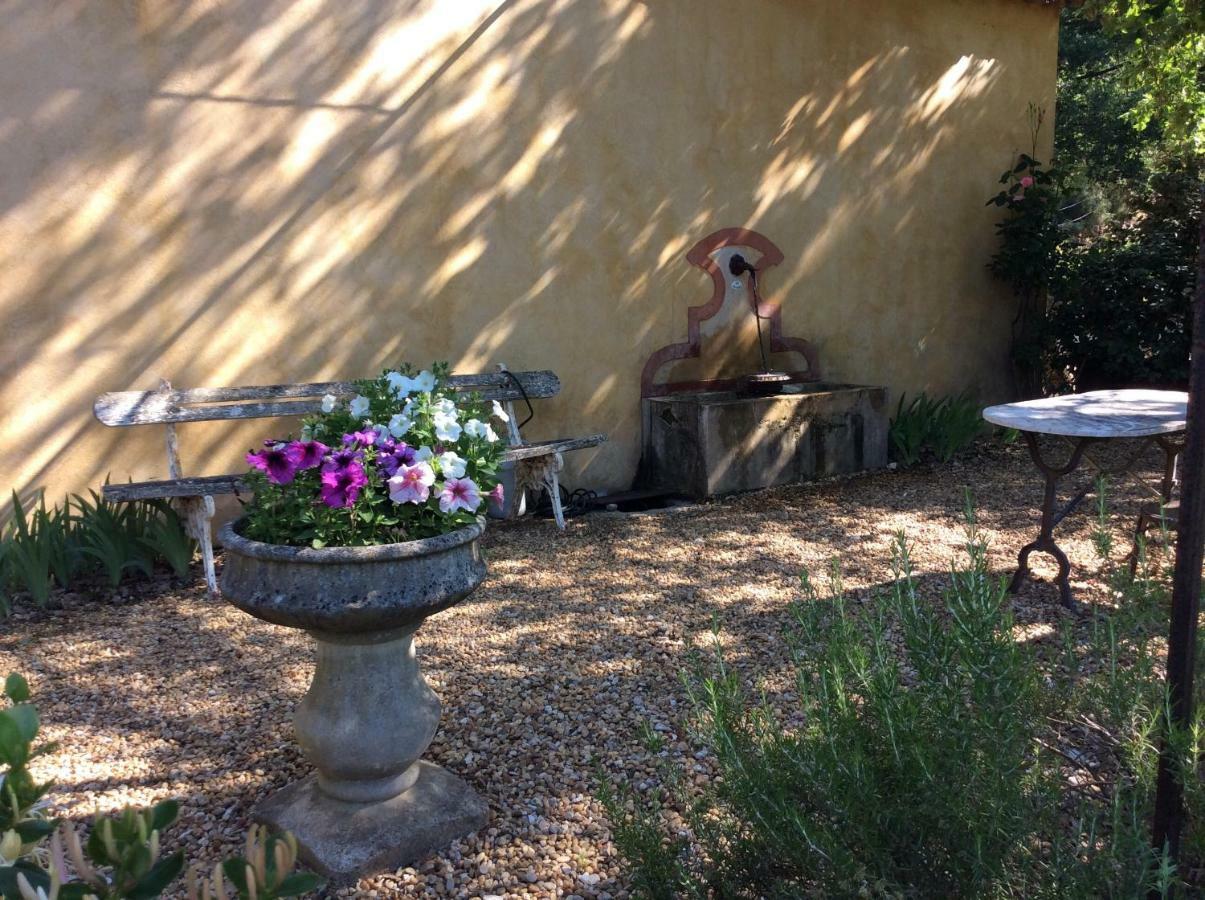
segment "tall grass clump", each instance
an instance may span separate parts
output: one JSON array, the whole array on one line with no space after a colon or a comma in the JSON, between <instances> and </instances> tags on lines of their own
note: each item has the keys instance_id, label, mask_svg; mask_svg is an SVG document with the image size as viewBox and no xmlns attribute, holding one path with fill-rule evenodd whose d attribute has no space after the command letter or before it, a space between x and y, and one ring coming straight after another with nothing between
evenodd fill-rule
<instances>
[{"instance_id":1,"label":"tall grass clump","mask_svg":"<svg viewBox=\"0 0 1205 900\"><path fill-rule=\"evenodd\" d=\"M98 580L113 589L129 578L150 576L159 562L167 565L178 578L186 575L195 550L195 541L188 535L180 515L164 500L112 503L92 490L88 497L73 495L50 507L40 493L34 503L24 503L14 491L9 520L0 529L0 616L7 613L15 596L24 596L40 607L46 607L55 588L72 589L85 582Z\"/></svg>"},{"instance_id":2,"label":"tall grass clump","mask_svg":"<svg viewBox=\"0 0 1205 900\"><path fill-rule=\"evenodd\" d=\"M1118 610L1043 646L1017 639L1004 583L988 572L984 543L969 513L965 563L953 571L941 602L921 596L903 535L894 542L894 583L867 603L851 603L836 577L825 597L805 577L788 638L796 691L790 708L772 707L718 655L687 680L697 739L715 757L720 773L701 794L682 789L687 780L668 770L662 803L678 809L689 825L690 839L665 824L669 818L621 785L605 784L601 799L613 823L615 840L642 895L652 897L1128 897L1167 893L1190 878L1187 868L1177 873L1147 844L1162 690L1156 664L1158 591L1151 582L1118 580ZM1199 728L1174 738L1188 771L1202 746ZM1194 775L1189 809L1205 810ZM1186 857L1196 852L1193 833Z\"/></svg>"},{"instance_id":3,"label":"tall grass clump","mask_svg":"<svg viewBox=\"0 0 1205 900\"><path fill-rule=\"evenodd\" d=\"M901 393L895 415L890 422L888 435L891 451L895 460L905 466L915 465L927 451L941 463L949 462L958 452L970 444L983 429L980 406L974 397L967 392L935 399L922 392L905 405L906 396Z\"/></svg>"}]
</instances>

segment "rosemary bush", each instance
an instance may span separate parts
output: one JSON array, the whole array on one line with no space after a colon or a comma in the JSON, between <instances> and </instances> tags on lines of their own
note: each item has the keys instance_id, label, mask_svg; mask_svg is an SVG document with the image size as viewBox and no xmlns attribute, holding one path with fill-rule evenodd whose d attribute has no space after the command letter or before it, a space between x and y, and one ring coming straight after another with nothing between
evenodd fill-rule
<instances>
[{"instance_id":1,"label":"rosemary bush","mask_svg":"<svg viewBox=\"0 0 1205 900\"><path fill-rule=\"evenodd\" d=\"M1185 840L1186 867L1177 873L1147 844L1163 690L1156 661L1162 588L1147 573L1132 581L1117 574L1118 609L1043 645L1017 640L1003 582L987 571L985 548L971 515L966 545L967 563L953 571L943 604L920 598L903 536L896 538L894 584L866 605L850 603L835 576L831 595L822 599L806 577L789 638L799 707L789 717L757 696L719 656L687 680L698 740L716 757L721 777L694 795L675 769L665 772L663 797L643 803L625 786L604 782L601 797L637 892L648 897L1132 897L1168 893L1192 879L1204 848L1196 828ZM1193 763L1203 746L1200 725L1174 738L1189 777L1189 817L1195 822L1205 810ZM683 812L691 837L670 827L661 803Z\"/></svg>"}]
</instances>

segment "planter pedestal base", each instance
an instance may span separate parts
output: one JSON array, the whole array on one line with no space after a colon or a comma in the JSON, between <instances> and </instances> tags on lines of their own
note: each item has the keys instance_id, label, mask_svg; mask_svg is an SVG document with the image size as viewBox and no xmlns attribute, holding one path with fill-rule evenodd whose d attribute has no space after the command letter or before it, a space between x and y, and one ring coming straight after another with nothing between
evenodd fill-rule
<instances>
[{"instance_id":1,"label":"planter pedestal base","mask_svg":"<svg viewBox=\"0 0 1205 900\"><path fill-rule=\"evenodd\" d=\"M488 806L465 782L435 764L419 760L417 781L408 790L386 801L363 804L336 800L322 792L313 776L286 787L255 807L255 819L274 827L291 831L297 837L301 859L320 874L340 881L366 874L404 867L452 841L482 828L488 820Z\"/></svg>"}]
</instances>

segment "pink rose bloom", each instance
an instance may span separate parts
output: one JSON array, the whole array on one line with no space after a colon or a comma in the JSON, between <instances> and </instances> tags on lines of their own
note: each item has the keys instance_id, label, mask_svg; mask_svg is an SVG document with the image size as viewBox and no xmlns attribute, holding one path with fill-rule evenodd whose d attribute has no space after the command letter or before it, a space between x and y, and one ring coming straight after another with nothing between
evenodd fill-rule
<instances>
[{"instance_id":1,"label":"pink rose bloom","mask_svg":"<svg viewBox=\"0 0 1205 900\"><path fill-rule=\"evenodd\" d=\"M449 478L445 483L439 498L439 505L442 512L449 513L462 509L468 512L474 512L480 505L482 499L478 488L471 478Z\"/></svg>"},{"instance_id":2,"label":"pink rose bloom","mask_svg":"<svg viewBox=\"0 0 1205 900\"><path fill-rule=\"evenodd\" d=\"M1023 189L1027 189L1031 187L1035 184L1035 179L1031 176L1025 176L1020 180L1020 184Z\"/></svg>"},{"instance_id":3,"label":"pink rose bloom","mask_svg":"<svg viewBox=\"0 0 1205 900\"><path fill-rule=\"evenodd\" d=\"M410 502L417 504L426 502L430 495L430 487L434 484L435 476L432 467L425 462L420 462L413 465L403 465L399 467L396 474L388 480L390 499L396 503Z\"/></svg>"}]
</instances>

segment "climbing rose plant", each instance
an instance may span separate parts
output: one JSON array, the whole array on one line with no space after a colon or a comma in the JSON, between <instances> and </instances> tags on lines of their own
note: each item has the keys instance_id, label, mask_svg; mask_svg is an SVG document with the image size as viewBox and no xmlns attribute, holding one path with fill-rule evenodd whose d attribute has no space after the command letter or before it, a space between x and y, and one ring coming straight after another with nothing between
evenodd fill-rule
<instances>
[{"instance_id":1,"label":"climbing rose plant","mask_svg":"<svg viewBox=\"0 0 1205 900\"><path fill-rule=\"evenodd\" d=\"M496 400L488 408L477 394L458 394L447 386L448 365L437 364L416 374L410 365L384 371L378 378L354 382L357 393L349 399L325 395L321 413L305 418L299 439L272 439L246 454L251 471L245 480L255 496L244 504L245 518L239 533L252 540L296 546L359 546L392 543L440 535L473 523L491 499L502 502L502 487L496 475L503 444L493 424L504 427L508 416Z\"/></svg>"}]
</instances>

